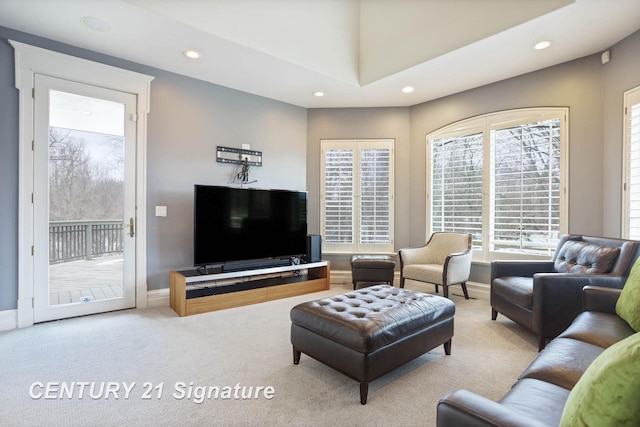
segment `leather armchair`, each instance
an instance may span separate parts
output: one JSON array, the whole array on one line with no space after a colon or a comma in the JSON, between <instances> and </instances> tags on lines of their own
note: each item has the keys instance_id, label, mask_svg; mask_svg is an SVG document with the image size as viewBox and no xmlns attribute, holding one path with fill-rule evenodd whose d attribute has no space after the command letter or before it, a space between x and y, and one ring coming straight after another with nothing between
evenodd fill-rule
<instances>
[{"instance_id":1,"label":"leather armchair","mask_svg":"<svg viewBox=\"0 0 640 427\"><path fill-rule=\"evenodd\" d=\"M595 286L622 289L631 268L639 254L640 242L629 240L601 237L574 235L563 235L560 240L552 259L543 261L495 261L491 263L491 288L490 297L492 309L492 319L496 320L498 312L536 334L538 338L538 349L542 350L548 340L552 339L562 332L582 310L582 288L586 286Z\"/></svg>"}]
</instances>

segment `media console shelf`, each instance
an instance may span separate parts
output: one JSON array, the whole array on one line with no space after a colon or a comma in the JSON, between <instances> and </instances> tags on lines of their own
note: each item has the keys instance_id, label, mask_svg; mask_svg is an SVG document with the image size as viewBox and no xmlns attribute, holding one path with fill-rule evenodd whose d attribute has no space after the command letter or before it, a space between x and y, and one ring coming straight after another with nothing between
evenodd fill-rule
<instances>
[{"instance_id":1,"label":"media console shelf","mask_svg":"<svg viewBox=\"0 0 640 427\"><path fill-rule=\"evenodd\" d=\"M185 316L252 304L330 289L330 268L328 260L314 263L249 270L215 274L200 274L197 270L175 271L170 272L170 307L180 316Z\"/></svg>"}]
</instances>

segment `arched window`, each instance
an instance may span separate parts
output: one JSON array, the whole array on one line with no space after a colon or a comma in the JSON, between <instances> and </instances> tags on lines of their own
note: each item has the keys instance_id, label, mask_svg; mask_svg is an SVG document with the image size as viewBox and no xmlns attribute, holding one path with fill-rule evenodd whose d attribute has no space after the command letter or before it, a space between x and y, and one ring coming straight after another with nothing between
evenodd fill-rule
<instances>
[{"instance_id":1,"label":"arched window","mask_svg":"<svg viewBox=\"0 0 640 427\"><path fill-rule=\"evenodd\" d=\"M488 261L495 258L516 257L520 254L549 256L554 250L559 236L567 231L567 150L568 108L534 108L499 112L476 117L452 124L427 135L427 165L431 166L427 175L427 209L429 229L434 232L439 230L472 233L476 259Z\"/></svg>"}]
</instances>

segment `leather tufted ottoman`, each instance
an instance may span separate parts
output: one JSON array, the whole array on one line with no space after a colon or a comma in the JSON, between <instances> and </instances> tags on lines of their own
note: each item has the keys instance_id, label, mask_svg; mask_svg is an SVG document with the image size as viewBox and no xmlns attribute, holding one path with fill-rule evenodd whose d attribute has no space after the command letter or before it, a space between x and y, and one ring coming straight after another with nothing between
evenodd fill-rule
<instances>
[{"instance_id":1,"label":"leather tufted ottoman","mask_svg":"<svg viewBox=\"0 0 640 427\"><path fill-rule=\"evenodd\" d=\"M453 335L453 320L455 309L453 302L446 298L386 285L377 285L335 296L299 304L291 309L291 338L294 364L298 364L302 352L360 382L360 402L366 405L369 382L442 344L447 355L451 353L451 339Z\"/></svg>"}]
</instances>

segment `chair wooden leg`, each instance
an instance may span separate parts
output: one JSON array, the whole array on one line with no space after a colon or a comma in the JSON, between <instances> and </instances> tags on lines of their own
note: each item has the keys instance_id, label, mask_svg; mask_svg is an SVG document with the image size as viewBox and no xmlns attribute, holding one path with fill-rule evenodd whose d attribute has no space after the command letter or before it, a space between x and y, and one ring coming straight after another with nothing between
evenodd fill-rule
<instances>
[{"instance_id":1,"label":"chair wooden leg","mask_svg":"<svg viewBox=\"0 0 640 427\"><path fill-rule=\"evenodd\" d=\"M436 284L435 287L435 292L438 293L439 289L439 285ZM443 289L446 289L445 285L444 287L443 285ZM447 296L445 293L445 297Z\"/></svg>"},{"instance_id":2,"label":"chair wooden leg","mask_svg":"<svg viewBox=\"0 0 640 427\"><path fill-rule=\"evenodd\" d=\"M495 321L497 318L498 313L492 306L491 313L491 319Z\"/></svg>"},{"instance_id":3,"label":"chair wooden leg","mask_svg":"<svg viewBox=\"0 0 640 427\"><path fill-rule=\"evenodd\" d=\"M442 285L443 291L443 295L446 299L447 298L449 297L448 292L448 286L446 285ZM437 284L436 286L436 293L437 291Z\"/></svg>"},{"instance_id":4,"label":"chair wooden leg","mask_svg":"<svg viewBox=\"0 0 640 427\"><path fill-rule=\"evenodd\" d=\"M450 338L448 341L444 343L445 354L448 355L452 354L451 353L451 347L452 341Z\"/></svg>"},{"instance_id":5,"label":"chair wooden leg","mask_svg":"<svg viewBox=\"0 0 640 427\"><path fill-rule=\"evenodd\" d=\"M404 288L405 284L405 279L406 278L402 277L400 279L400 288Z\"/></svg>"},{"instance_id":6,"label":"chair wooden leg","mask_svg":"<svg viewBox=\"0 0 640 427\"><path fill-rule=\"evenodd\" d=\"M469 299L468 291L467 290L466 286L466 282L463 282L461 285L465 299Z\"/></svg>"},{"instance_id":7,"label":"chair wooden leg","mask_svg":"<svg viewBox=\"0 0 640 427\"><path fill-rule=\"evenodd\" d=\"M356 288L356 282L354 279L353 284L353 290L357 289Z\"/></svg>"}]
</instances>

